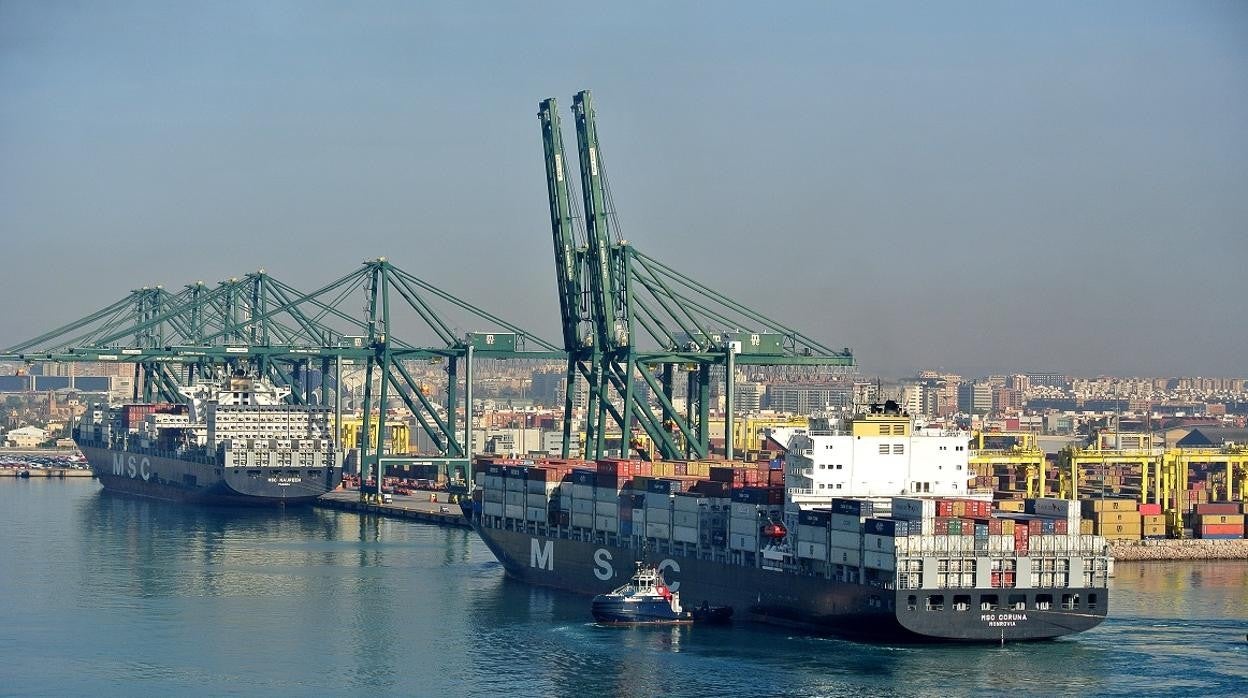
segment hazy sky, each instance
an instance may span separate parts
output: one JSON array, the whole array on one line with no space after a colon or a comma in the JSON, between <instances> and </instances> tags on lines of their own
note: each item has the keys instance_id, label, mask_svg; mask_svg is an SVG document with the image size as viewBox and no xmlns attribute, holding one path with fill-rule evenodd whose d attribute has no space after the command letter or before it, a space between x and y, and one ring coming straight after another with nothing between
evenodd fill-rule
<instances>
[{"instance_id":1,"label":"hazy sky","mask_svg":"<svg viewBox=\"0 0 1248 698\"><path fill-rule=\"evenodd\" d=\"M557 96L571 143L570 95L593 89L603 149L626 238L648 253L834 346L852 346L865 372L898 375L928 366L979 374L1002 370L1054 370L1089 374L1248 375L1248 3L1200 1L1089 3L625 3L627 10L573 3L249 2L75 2L0 0L0 348L102 307L140 285L215 281L262 267L295 285L312 288L377 255L553 340L559 324L536 102Z\"/></svg>"}]
</instances>

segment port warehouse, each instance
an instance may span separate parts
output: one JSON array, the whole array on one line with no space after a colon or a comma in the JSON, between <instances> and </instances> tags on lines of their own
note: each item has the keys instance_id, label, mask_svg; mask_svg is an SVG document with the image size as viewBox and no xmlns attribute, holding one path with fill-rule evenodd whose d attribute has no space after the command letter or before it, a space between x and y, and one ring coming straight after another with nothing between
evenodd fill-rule
<instances>
[{"instance_id":1,"label":"port warehouse","mask_svg":"<svg viewBox=\"0 0 1248 698\"><path fill-rule=\"evenodd\" d=\"M995 510L990 499L887 497L829 499L828 506L798 511L786 503L782 466L773 461L743 462L654 463L608 459L595 462L481 459L473 500L485 527L539 533L558 528L575 539L744 566L790 566L799 573L890 589L1002 589L1003 593L977 596L987 608L1013 608L1017 603L1004 589L1054 589L1054 595L1042 595L1038 603L1080 609L1078 594L1055 591L1068 588L1104 588L1109 571L1105 536L1083 532L1085 523L1080 503L1049 498L1018 501L1026 511ZM969 606L973 597L928 595L925 604ZM1126 499L1096 501L1095 510L1125 509ZM778 555L773 544L787 540L786 555ZM1095 609L1096 598L1082 601Z\"/></svg>"}]
</instances>

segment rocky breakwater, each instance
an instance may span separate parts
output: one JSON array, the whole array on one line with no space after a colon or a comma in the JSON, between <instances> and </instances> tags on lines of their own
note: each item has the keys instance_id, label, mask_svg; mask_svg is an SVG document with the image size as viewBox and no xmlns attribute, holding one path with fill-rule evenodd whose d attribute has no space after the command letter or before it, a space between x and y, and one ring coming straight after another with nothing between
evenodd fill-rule
<instances>
[{"instance_id":1,"label":"rocky breakwater","mask_svg":"<svg viewBox=\"0 0 1248 698\"><path fill-rule=\"evenodd\" d=\"M1118 541L1111 544L1111 555L1118 561L1206 560L1248 560L1248 539L1228 540L1208 540L1196 539L1174 540L1158 540Z\"/></svg>"}]
</instances>

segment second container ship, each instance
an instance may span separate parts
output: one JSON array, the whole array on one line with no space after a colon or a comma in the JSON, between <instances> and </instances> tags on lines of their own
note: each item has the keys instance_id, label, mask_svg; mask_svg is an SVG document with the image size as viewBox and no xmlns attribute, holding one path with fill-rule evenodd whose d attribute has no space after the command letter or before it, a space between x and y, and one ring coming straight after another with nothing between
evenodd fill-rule
<instances>
[{"instance_id":1,"label":"second container ship","mask_svg":"<svg viewBox=\"0 0 1248 698\"><path fill-rule=\"evenodd\" d=\"M74 431L74 439L106 490L166 500L216 504L281 505L305 503L337 487L342 478L342 457L332 436L332 416L329 407L285 404L289 389L277 387L263 380L238 374L184 388L185 403L92 405Z\"/></svg>"}]
</instances>

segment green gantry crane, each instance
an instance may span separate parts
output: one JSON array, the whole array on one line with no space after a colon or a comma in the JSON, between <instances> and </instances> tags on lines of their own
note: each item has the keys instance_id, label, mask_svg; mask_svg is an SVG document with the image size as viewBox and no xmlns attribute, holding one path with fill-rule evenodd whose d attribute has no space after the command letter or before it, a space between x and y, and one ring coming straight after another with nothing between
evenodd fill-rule
<instances>
[{"instance_id":1,"label":"green gantry crane","mask_svg":"<svg viewBox=\"0 0 1248 698\"><path fill-rule=\"evenodd\" d=\"M363 435L359 462L362 478L374 471L379 493L387 460L403 460L382 455L389 396L396 395L439 452L433 460L460 467L466 486L471 480L473 358L561 359L566 355L553 344L378 258L314 291L306 294L260 270L210 287L200 281L173 295L160 286L140 289L90 315L0 352L0 360L68 362L72 361L134 363L136 400L180 401L179 386L243 366L279 384L291 386L290 402L329 404L328 378L332 370L335 392L341 393L342 365L364 368ZM404 363L415 360L445 362L447 375L445 408L434 405ZM440 310L458 311L498 331L457 334ZM399 331L419 330L421 325L434 339L423 346L400 339ZM462 403L466 417L462 432L456 423L461 366L464 370ZM319 398L315 395L309 374L317 363L323 379Z\"/></svg>"},{"instance_id":2,"label":"green gantry crane","mask_svg":"<svg viewBox=\"0 0 1248 698\"><path fill-rule=\"evenodd\" d=\"M586 458L605 456L608 419L620 430L623 453L632 450L634 428L644 432L656 452L637 448L643 457L704 458L710 456L710 398L713 368L723 369L725 387L725 456L732 459L735 377L737 366L841 367L854 365L850 350L834 350L719 293L634 248L620 237L597 131L595 110L590 92L582 90L573 97L585 230L579 239L555 99L539 102L565 351L568 356L564 410L563 456L569 456L577 378L583 379L588 391L583 436ZM685 410L678 410L674 399L678 371L685 375ZM651 346L638 346L639 338Z\"/></svg>"}]
</instances>

